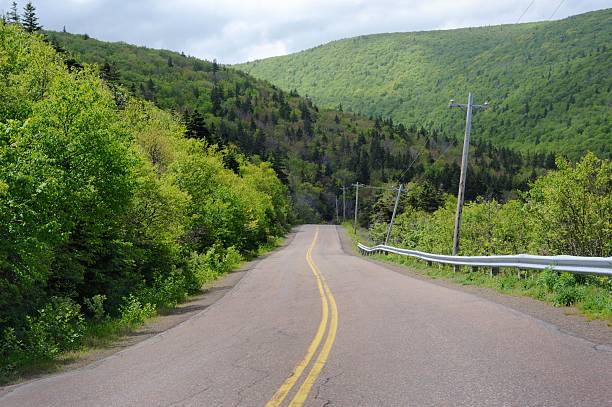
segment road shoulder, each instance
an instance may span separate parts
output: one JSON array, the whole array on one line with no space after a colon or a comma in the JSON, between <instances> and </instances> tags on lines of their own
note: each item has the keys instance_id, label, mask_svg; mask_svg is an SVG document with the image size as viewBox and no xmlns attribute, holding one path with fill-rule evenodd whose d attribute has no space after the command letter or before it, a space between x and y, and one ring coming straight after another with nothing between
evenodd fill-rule
<instances>
[{"instance_id":1,"label":"road shoulder","mask_svg":"<svg viewBox=\"0 0 612 407\"><path fill-rule=\"evenodd\" d=\"M362 256L357 253L347 232L340 226L336 227L343 251L348 255L356 256L402 275L448 288L472 294L484 299L509 308L514 311L527 315L540 321L549 328L566 334L584 339L592 343L599 350L606 350L612 352L612 329L604 321L590 320L580 315L574 307L554 307L548 304L529 297L513 296L504 294L490 288L467 285L462 285L446 280L434 279L413 270L406 266L389 263Z\"/></svg>"}]
</instances>

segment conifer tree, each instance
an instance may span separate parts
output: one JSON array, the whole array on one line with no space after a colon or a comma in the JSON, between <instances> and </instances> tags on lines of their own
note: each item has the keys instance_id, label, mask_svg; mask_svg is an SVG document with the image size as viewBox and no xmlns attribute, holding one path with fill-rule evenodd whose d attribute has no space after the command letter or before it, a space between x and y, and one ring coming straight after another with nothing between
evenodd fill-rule
<instances>
[{"instance_id":1,"label":"conifer tree","mask_svg":"<svg viewBox=\"0 0 612 407\"><path fill-rule=\"evenodd\" d=\"M14 0L12 3L11 9L7 14L6 22L14 24L19 24L20 22L20 17L17 10L17 4Z\"/></svg>"},{"instance_id":2,"label":"conifer tree","mask_svg":"<svg viewBox=\"0 0 612 407\"><path fill-rule=\"evenodd\" d=\"M28 32L35 32L41 30L42 26L38 25L38 18L36 15L36 10L31 1L29 1L24 8L23 21L23 25L24 29Z\"/></svg>"}]
</instances>

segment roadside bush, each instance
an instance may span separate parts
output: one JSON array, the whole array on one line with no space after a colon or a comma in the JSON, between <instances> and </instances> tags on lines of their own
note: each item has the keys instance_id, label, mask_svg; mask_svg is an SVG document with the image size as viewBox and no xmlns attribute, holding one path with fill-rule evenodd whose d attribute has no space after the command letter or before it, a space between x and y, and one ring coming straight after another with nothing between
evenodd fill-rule
<instances>
[{"instance_id":1,"label":"roadside bush","mask_svg":"<svg viewBox=\"0 0 612 407\"><path fill-rule=\"evenodd\" d=\"M593 153L588 153L575 165L564 159L557 159L558 171L552 171L534 182L527 194L527 207L529 226L533 235L531 251L536 254L563 254L581 256L599 256L606 257L612 255L612 161L599 159Z\"/></svg>"},{"instance_id":2,"label":"roadside bush","mask_svg":"<svg viewBox=\"0 0 612 407\"><path fill-rule=\"evenodd\" d=\"M121 322L127 327L133 327L142 323L147 319L155 315L156 311L155 306L150 303L143 303L133 294L131 294L124 299L124 304L120 306Z\"/></svg>"},{"instance_id":3,"label":"roadside bush","mask_svg":"<svg viewBox=\"0 0 612 407\"><path fill-rule=\"evenodd\" d=\"M154 283L152 287L146 289L143 302L154 304L159 308L172 308L187 297L188 292L186 278L179 270L175 270L166 276L157 275Z\"/></svg>"},{"instance_id":4,"label":"roadside bush","mask_svg":"<svg viewBox=\"0 0 612 407\"><path fill-rule=\"evenodd\" d=\"M546 292L552 292L557 283L559 278L559 274L553 270L548 268L540 272L538 276L536 285Z\"/></svg>"},{"instance_id":5,"label":"roadside bush","mask_svg":"<svg viewBox=\"0 0 612 407\"><path fill-rule=\"evenodd\" d=\"M507 291L515 288L519 284L520 280L516 274L512 273L503 273L502 275L498 276L496 282L499 289Z\"/></svg>"},{"instance_id":6,"label":"roadside bush","mask_svg":"<svg viewBox=\"0 0 612 407\"><path fill-rule=\"evenodd\" d=\"M564 272L560 275L553 288L554 294L553 303L557 306L569 306L584 298L584 293L582 287L578 287L575 276L572 274Z\"/></svg>"},{"instance_id":7,"label":"roadside bush","mask_svg":"<svg viewBox=\"0 0 612 407\"><path fill-rule=\"evenodd\" d=\"M612 315L612 295L610 291L599 287L591 286L586 288L583 303L582 301L581 308L594 316L608 316Z\"/></svg>"},{"instance_id":8,"label":"roadside bush","mask_svg":"<svg viewBox=\"0 0 612 407\"><path fill-rule=\"evenodd\" d=\"M52 298L50 303L38 311L38 315L34 317L27 317L25 342L26 349L30 355L43 359L50 359L56 356L63 351L76 349L79 345L84 332L84 319L80 311L80 306L70 299L66 298Z\"/></svg>"},{"instance_id":9,"label":"roadside bush","mask_svg":"<svg viewBox=\"0 0 612 407\"><path fill-rule=\"evenodd\" d=\"M107 316L104 307L104 302L106 299L106 295L97 294L92 297L84 299L84 303L88 310L92 320L96 322L100 322L104 320Z\"/></svg>"},{"instance_id":10,"label":"roadside bush","mask_svg":"<svg viewBox=\"0 0 612 407\"><path fill-rule=\"evenodd\" d=\"M193 276L191 280L189 288L191 292L196 292L200 290L203 285L214 280L220 276L230 271L242 261L242 257L238 251L233 247L223 250L218 244L209 249L205 254L192 253L188 261L187 268L190 276Z\"/></svg>"}]
</instances>

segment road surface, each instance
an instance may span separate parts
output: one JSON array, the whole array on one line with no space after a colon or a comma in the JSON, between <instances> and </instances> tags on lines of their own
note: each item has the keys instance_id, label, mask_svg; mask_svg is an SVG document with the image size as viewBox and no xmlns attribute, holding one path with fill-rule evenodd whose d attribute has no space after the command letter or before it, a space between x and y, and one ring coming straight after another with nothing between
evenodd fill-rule
<instances>
[{"instance_id":1,"label":"road surface","mask_svg":"<svg viewBox=\"0 0 612 407\"><path fill-rule=\"evenodd\" d=\"M216 406L599 406L612 406L612 350L560 332L543 322L471 294L408 277L344 252L335 226L301 226L290 244L259 262L229 293L210 307L172 329L86 367L13 387L0 396L0 406Z\"/></svg>"}]
</instances>

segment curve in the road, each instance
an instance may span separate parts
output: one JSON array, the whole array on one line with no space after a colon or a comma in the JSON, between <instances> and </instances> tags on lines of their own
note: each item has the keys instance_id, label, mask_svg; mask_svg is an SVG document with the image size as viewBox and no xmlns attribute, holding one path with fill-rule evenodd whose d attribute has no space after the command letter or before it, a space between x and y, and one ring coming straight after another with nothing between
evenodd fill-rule
<instances>
[{"instance_id":1,"label":"curve in the road","mask_svg":"<svg viewBox=\"0 0 612 407\"><path fill-rule=\"evenodd\" d=\"M296 366L289 376L266 405L266 407L278 407L284 400L297 382L319 348L328 325L329 315L331 312L331 322L329 322L329 329L326 340L318 356L306 378L294 396L289 405L291 407L301 407L306 400L311 390L328 358L335 339L338 323L338 314L336 302L322 274L315 263L312 258L312 252L316 244L319 232L319 227L317 227L312 243L307 251L306 258L307 262L316 281L321 300L322 312L321 320L315 336L310 344L304 357Z\"/></svg>"}]
</instances>

